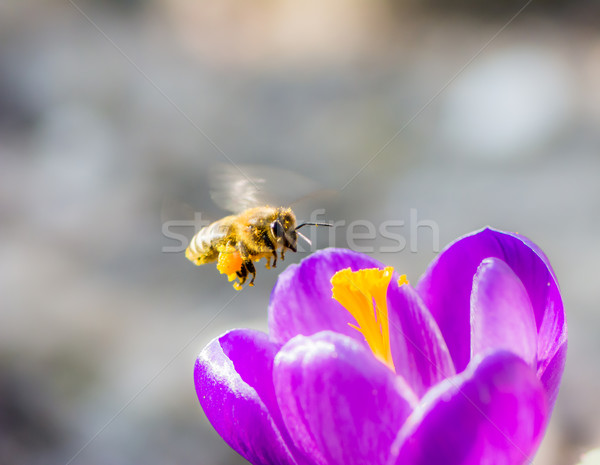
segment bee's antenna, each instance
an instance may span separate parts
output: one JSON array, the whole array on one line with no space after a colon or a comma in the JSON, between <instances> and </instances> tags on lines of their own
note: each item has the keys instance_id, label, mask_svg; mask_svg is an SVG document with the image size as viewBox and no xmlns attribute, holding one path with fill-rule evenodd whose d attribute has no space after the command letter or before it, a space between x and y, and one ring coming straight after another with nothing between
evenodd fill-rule
<instances>
[{"instance_id":1,"label":"bee's antenna","mask_svg":"<svg viewBox=\"0 0 600 465\"><path fill-rule=\"evenodd\" d=\"M323 223L307 222L303 222L305 223L302 223L295 228L296 231L301 228L305 226L311 226L309 225L316 226L324 226L331 227L332 225L333 224Z\"/></svg>"},{"instance_id":2,"label":"bee's antenna","mask_svg":"<svg viewBox=\"0 0 600 465\"><path fill-rule=\"evenodd\" d=\"M312 246L312 244L311 240L301 233L299 232L297 232L297 235L307 242L308 245L311 246Z\"/></svg>"}]
</instances>

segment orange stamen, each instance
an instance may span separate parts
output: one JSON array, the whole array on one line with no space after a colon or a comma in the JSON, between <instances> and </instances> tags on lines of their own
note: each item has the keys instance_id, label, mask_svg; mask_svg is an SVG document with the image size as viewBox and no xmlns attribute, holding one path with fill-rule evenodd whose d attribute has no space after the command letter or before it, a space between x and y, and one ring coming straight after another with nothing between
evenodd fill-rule
<instances>
[{"instance_id":1,"label":"orange stamen","mask_svg":"<svg viewBox=\"0 0 600 465\"><path fill-rule=\"evenodd\" d=\"M364 269L353 272L350 268L339 271L331 278L333 298L339 302L354 318L357 324L347 323L362 334L375 356L388 366L391 370L395 371L391 353L387 300L387 290L393 274L393 267L387 267L383 269Z\"/></svg>"}]
</instances>

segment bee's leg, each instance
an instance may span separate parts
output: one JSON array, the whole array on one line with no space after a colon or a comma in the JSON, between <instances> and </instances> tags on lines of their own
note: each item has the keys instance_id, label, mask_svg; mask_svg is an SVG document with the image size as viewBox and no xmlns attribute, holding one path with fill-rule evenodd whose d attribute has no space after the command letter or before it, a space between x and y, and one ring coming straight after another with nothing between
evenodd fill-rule
<instances>
[{"instance_id":1,"label":"bee's leg","mask_svg":"<svg viewBox=\"0 0 600 465\"><path fill-rule=\"evenodd\" d=\"M283 261L285 257L285 247L282 247L281 252L281 260Z\"/></svg>"},{"instance_id":2,"label":"bee's leg","mask_svg":"<svg viewBox=\"0 0 600 465\"><path fill-rule=\"evenodd\" d=\"M261 242L265 252L270 251L273 256L273 261L271 264L271 257L266 257L266 268L269 269L272 267L275 268L277 260L276 248L276 244L266 235L261 236L260 241ZM263 249L261 247L261 252Z\"/></svg>"},{"instance_id":3,"label":"bee's leg","mask_svg":"<svg viewBox=\"0 0 600 465\"><path fill-rule=\"evenodd\" d=\"M252 278L249 284L249 286L254 286L254 282L256 275L256 270L252 261L248 260L249 261L244 262L245 269L251 274L252 274Z\"/></svg>"},{"instance_id":4,"label":"bee's leg","mask_svg":"<svg viewBox=\"0 0 600 465\"><path fill-rule=\"evenodd\" d=\"M274 268L276 267L277 259L277 255L276 250L273 250L273 261L271 266Z\"/></svg>"},{"instance_id":5,"label":"bee's leg","mask_svg":"<svg viewBox=\"0 0 600 465\"><path fill-rule=\"evenodd\" d=\"M266 267L267 269L276 268L277 260L277 256L276 249L271 249L271 256L266 256Z\"/></svg>"},{"instance_id":6,"label":"bee's leg","mask_svg":"<svg viewBox=\"0 0 600 465\"><path fill-rule=\"evenodd\" d=\"M250 260L250 253L248 249L244 243L240 242L238 246L238 250L243 261L242 265L242 269Z\"/></svg>"},{"instance_id":7,"label":"bee's leg","mask_svg":"<svg viewBox=\"0 0 600 465\"><path fill-rule=\"evenodd\" d=\"M240 287L244 284L247 278L248 274L248 269L246 265L246 262L243 262L240 270L236 272L237 275L239 279L239 283Z\"/></svg>"}]
</instances>

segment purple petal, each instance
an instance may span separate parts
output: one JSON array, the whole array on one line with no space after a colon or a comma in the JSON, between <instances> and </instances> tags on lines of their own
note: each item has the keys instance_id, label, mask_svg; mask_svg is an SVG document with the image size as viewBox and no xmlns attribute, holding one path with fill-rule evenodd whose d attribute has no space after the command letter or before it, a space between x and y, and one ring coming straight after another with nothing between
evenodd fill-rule
<instances>
[{"instance_id":1,"label":"purple petal","mask_svg":"<svg viewBox=\"0 0 600 465\"><path fill-rule=\"evenodd\" d=\"M527 462L536 450L545 429L548 413L545 392L533 369L520 358L510 352L497 352L481 360L475 359L464 372L432 389L422 400L421 404L404 425L392 447L393 459L390 464L428 465L433 464L456 465L478 465L483 464L506 465L519 465Z\"/></svg>"},{"instance_id":2,"label":"purple petal","mask_svg":"<svg viewBox=\"0 0 600 465\"><path fill-rule=\"evenodd\" d=\"M269 341L267 335L258 331L244 330L233 330L215 339L204 348L196 362L194 375L197 394L201 405L208 419L219 435L235 450L253 464L270 465L274 463L289 464L302 463L294 458L295 450L284 426L276 401L272 380L273 360L278 348Z\"/></svg>"},{"instance_id":3,"label":"purple petal","mask_svg":"<svg viewBox=\"0 0 600 465\"><path fill-rule=\"evenodd\" d=\"M414 289L408 284L398 287L396 277L389 285L387 297L392 355L397 374L402 376L420 398L432 386L446 378L455 375L455 369L447 347L437 324Z\"/></svg>"},{"instance_id":4,"label":"purple petal","mask_svg":"<svg viewBox=\"0 0 600 465\"><path fill-rule=\"evenodd\" d=\"M544 340L543 344L538 343L538 376L542 379L552 380L547 387L550 398L556 397L565 362L568 336L567 327L558 281L548 259L542 250L529 239L521 235L515 235L542 260L551 277L547 281L548 288L546 293L542 292L537 296L538 306L545 305L545 312L536 312L536 321L538 329L539 339ZM538 313L543 313L541 324ZM535 310L537 304L532 300Z\"/></svg>"},{"instance_id":5,"label":"purple petal","mask_svg":"<svg viewBox=\"0 0 600 465\"><path fill-rule=\"evenodd\" d=\"M473 280L473 287L471 297L471 356L477 355L492 349L503 349L515 353L535 369L537 360L537 331L533 311L529 297L522 283L508 265L500 259L494 258L489 258L482 261Z\"/></svg>"},{"instance_id":6,"label":"purple petal","mask_svg":"<svg viewBox=\"0 0 600 465\"><path fill-rule=\"evenodd\" d=\"M299 265L292 265L281 273L271 294L268 313L269 337L276 343L283 344L297 335L311 335L324 330L329 330L344 334L366 344L361 334L347 324L354 321L349 314L332 296L331 277L341 269L350 268L354 271L366 268L384 268L383 264L365 255L345 249L330 248L318 251L306 258Z\"/></svg>"},{"instance_id":7,"label":"purple petal","mask_svg":"<svg viewBox=\"0 0 600 465\"><path fill-rule=\"evenodd\" d=\"M566 360L567 342L565 341L559 348L550 362L547 364L546 368L543 372L540 379L547 392L548 402L551 412L557 397L561 378L564 368ZM538 371L538 377L539 375L539 369Z\"/></svg>"},{"instance_id":8,"label":"purple petal","mask_svg":"<svg viewBox=\"0 0 600 465\"><path fill-rule=\"evenodd\" d=\"M469 308L473 277L481 261L489 257L499 258L506 262L523 284L529 296L535 316L536 326L539 334L537 355L538 365L538 376L541 378L559 349L567 339L567 332L562 301L556 279L547 259L537 246L521 235L506 233L487 228L459 239L448 247L430 266L416 288L436 320L451 353L457 371L461 371L467 365L470 355L470 335ZM548 387L548 392L553 392L559 387L552 383ZM558 383L560 376L554 374L546 378L551 378ZM556 365L552 364L552 369L556 369Z\"/></svg>"},{"instance_id":9,"label":"purple petal","mask_svg":"<svg viewBox=\"0 0 600 465\"><path fill-rule=\"evenodd\" d=\"M336 333L325 331L309 337L297 336L283 347L275 359L274 374L275 387L285 422L298 447L310 452L316 465L335 464L385 464L389 457L391 443L417 400L404 381L355 340Z\"/></svg>"}]
</instances>

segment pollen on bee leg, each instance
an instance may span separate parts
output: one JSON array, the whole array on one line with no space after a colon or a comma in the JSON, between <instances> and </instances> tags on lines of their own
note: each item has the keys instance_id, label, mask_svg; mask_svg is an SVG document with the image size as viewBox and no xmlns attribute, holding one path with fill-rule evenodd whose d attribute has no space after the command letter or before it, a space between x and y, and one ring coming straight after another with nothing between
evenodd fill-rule
<instances>
[{"instance_id":1,"label":"pollen on bee leg","mask_svg":"<svg viewBox=\"0 0 600 465\"><path fill-rule=\"evenodd\" d=\"M229 281L233 280L237 277L236 273L241 270L243 261L239 251L232 246L228 246L220 252L218 257L217 268L220 273L228 276Z\"/></svg>"}]
</instances>

